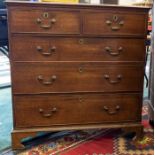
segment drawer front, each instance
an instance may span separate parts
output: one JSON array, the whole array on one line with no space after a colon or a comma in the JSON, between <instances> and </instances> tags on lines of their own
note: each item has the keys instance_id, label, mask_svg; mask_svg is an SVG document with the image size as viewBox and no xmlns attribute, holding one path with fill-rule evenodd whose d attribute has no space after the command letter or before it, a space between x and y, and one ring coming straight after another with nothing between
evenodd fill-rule
<instances>
[{"instance_id":1,"label":"drawer front","mask_svg":"<svg viewBox=\"0 0 155 155\"><path fill-rule=\"evenodd\" d=\"M17 36L12 37L12 41L11 46L13 53L12 51L12 56L13 60L18 61L144 61L145 51L144 39L111 39L105 38L107 39L79 38L61 38L57 37L53 38L43 37L30 37L17 35Z\"/></svg>"},{"instance_id":2,"label":"drawer front","mask_svg":"<svg viewBox=\"0 0 155 155\"><path fill-rule=\"evenodd\" d=\"M108 12L99 12L93 13L95 12L86 13L84 16L84 22L83 26L84 30L84 34L88 34L105 35L143 35L144 37L146 30L146 16L143 14L132 14L125 12L121 12L121 13L106 11Z\"/></svg>"},{"instance_id":3,"label":"drawer front","mask_svg":"<svg viewBox=\"0 0 155 155\"><path fill-rule=\"evenodd\" d=\"M11 28L11 32L39 32L43 33L62 34L79 34L80 27L79 14L78 12L60 11L44 11L43 9L37 10L32 9L32 10L26 9L28 10L14 10L10 12L10 18Z\"/></svg>"},{"instance_id":4,"label":"drawer front","mask_svg":"<svg viewBox=\"0 0 155 155\"><path fill-rule=\"evenodd\" d=\"M79 94L77 95L45 95L15 96L14 98L15 126L16 128L25 127L49 126L56 125L82 124L96 123L115 122L140 121L141 111L141 102L142 104L141 96L136 94L126 95L121 94L119 95L87 94ZM132 110L132 115L131 113Z\"/></svg>"},{"instance_id":5,"label":"drawer front","mask_svg":"<svg viewBox=\"0 0 155 155\"><path fill-rule=\"evenodd\" d=\"M143 81L143 66L126 66L114 64L112 65L100 62L85 62L81 63L61 62L53 62L41 63L14 63L12 70L13 76L12 80L13 80L15 84L13 87L14 93L29 93L52 92L82 92L89 91L87 92L99 91L103 92L128 91L142 91Z\"/></svg>"}]
</instances>

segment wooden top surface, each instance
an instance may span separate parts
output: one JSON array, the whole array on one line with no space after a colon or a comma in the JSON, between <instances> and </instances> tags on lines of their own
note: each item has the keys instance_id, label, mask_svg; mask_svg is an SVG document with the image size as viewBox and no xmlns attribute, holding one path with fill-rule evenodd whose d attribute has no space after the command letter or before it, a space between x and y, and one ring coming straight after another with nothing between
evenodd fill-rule
<instances>
[{"instance_id":1,"label":"wooden top surface","mask_svg":"<svg viewBox=\"0 0 155 155\"><path fill-rule=\"evenodd\" d=\"M120 8L120 9L122 8L127 9L125 8L132 9L136 9L149 10L150 8L151 7L143 6L125 6L117 5L97 4L93 4L77 3L63 3L47 2L39 2L23 1L18 1L10 0L6 0L6 4L9 5L18 5L22 6L20 5L25 6L38 6L43 5L47 7L52 7L50 6L59 7L70 7L68 6L73 7L93 7L108 8Z\"/></svg>"}]
</instances>

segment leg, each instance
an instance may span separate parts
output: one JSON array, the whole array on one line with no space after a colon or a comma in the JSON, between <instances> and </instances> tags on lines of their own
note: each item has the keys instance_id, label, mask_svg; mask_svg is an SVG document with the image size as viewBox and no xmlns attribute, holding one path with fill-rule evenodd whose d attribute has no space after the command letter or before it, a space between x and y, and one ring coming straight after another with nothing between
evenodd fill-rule
<instances>
[{"instance_id":1,"label":"leg","mask_svg":"<svg viewBox=\"0 0 155 155\"><path fill-rule=\"evenodd\" d=\"M131 133L135 133L134 139L139 140L141 140L143 137L143 125L136 125L138 126L131 127L127 127L123 128L124 132L124 134L126 134L130 132Z\"/></svg>"},{"instance_id":2,"label":"leg","mask_svg":"<svg viewBox=\"0 0 155 155\"><path fill-rule=\"evenodd\" d=\"M34 132L18 132L14 131L11 133L12 139L12 148L13 150L20 149L24 149L25 147L21 142L22 139L30 136L34 136L37 134Z\"/></svg>"}]
</instances>

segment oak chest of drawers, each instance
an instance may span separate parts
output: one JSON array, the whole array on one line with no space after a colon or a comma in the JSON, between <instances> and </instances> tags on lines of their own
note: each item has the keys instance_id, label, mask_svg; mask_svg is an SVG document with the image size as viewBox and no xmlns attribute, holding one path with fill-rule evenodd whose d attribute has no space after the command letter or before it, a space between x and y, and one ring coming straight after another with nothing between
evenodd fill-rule
<instances>
[{"instance_id":1,"label":"oak chest of drawers","mask_svg":"<svg viewBox=\"0 0 155 155\"><path fill-rule=\"evenodd\" d=\"M141 116L145 54L145 43L147 28L147 16L148 8L93 5L53 4L44 3L12 2L7 2L8 10L9 30L10 52L12 79L13 108L14 120L14 129L12 133L12 147L16 149L25 147L21 143L21 139L30 135L34 135L39 131L52 131L77 129L110 128L121 128L127 131L133 131L137 133L137 137L141 137L143 128L141 124Z\"/></svg>"}]
</instances>

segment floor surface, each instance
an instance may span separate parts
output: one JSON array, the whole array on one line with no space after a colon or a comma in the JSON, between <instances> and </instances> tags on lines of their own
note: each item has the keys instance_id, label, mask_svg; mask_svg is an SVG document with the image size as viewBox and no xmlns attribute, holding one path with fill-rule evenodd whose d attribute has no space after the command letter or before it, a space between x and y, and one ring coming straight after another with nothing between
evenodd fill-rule
<instances>
[{"instance_id":1,"label":"floor surface","mask_svg":"<svg viewBox=\"0 0 155 155\"><path fill-rule=\"evenodd\" d=\"M6 88L4 89L0 89L0 150L10 146L11 144L10 131L11 133L12 127L12 118L11 97L11 90L10 88Z\"/></svg>"}]
</instances>

